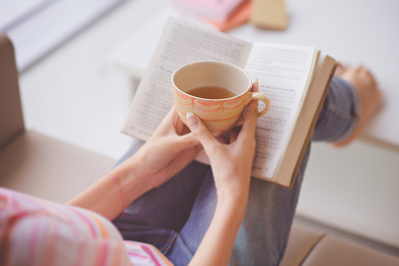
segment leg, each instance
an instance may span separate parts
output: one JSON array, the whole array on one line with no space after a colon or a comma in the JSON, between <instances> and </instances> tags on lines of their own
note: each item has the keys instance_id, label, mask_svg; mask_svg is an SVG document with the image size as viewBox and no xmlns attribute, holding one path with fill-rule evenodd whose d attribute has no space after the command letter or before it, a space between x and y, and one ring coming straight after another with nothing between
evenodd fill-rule
<instances>
[{"instance_id":1,"label":"leg","mask_svg":"<svg viewBox=\"0 0 399 266\"><path fill-rule=\"evenodd\" d=\"M342 140L348 137L357 125L360 114L360 106L357 92L353 85L347 81L335 76L332 81L330 88L318 118L312 138L313 141L323 141L334 142Z\"/></svg>"},{"instance_id":2,"label":"leg","mask_svg":"<svg viewBox=\"0 0 399 266\"><path fill-rule=\"evenodd\" d=\"M332 144L337 147L341 147L347 145L353 141L360 133L364 126L371 120L382 104L382 95L375 80L373 76L366 68L362 67L350 67L340 66L341 70L338 75L343 79L349 81L353 85L357 92L359 102L359 106L357 108L360 114L360 117L356 127L352 131L352 132L343 138L337 141Z\"/></svg>"},{"instance_id":3,"label":"leg","mask_svg":"<svg viewBox=\"0 0 399 266\"><path fill-rule=\"evenodd\" d=\"M231 259L231 265L278 265L283 257L286 247L298 199L303 178L310 152L310 142L301 165L292 189L291 190L286 188L254 178L251 181L250 193L248 205L245 218L239 231ZM337 77L334 77L327 96L315 127L312 140L327 141L336 141L347 137L354 129L357 125L358 121L358 110L359 104L357 91L350 83ZM247 243L255 243L250 245Z\"/></svg>"},{"instance_id":4,"label":"leg","mask_svg":"<svg viewBox=\"0 0 399 266\"><path fill-rule=\"evenodd\" d=\"M164 252L167 251L177 236L177 232L181 230L188 218L195 199L200 188L204 178L210 167L193 161L192 163L160 187L152 190L143 195L127 207L125 217L118 218L113 221L125 239L149 243L155 246ZM118 165L131 156L145 143L138 140L134 140L127 153L115 164Z\"/></svg>"},{"instance_id":5,"label":"leg","mask_svg":"<svg viewBox=\"0 0 399 266\"><path fill-rule=\"evenodd\" d=\"M179 233L174 244L166 255L169 260L176 266L183 266L188 265L199 246L210 224L215 212L217 201L217 196L212 173L210 169L203 182L193 207L189 218L187 222Z\"/></svg>"},{"instance_id":6,"label":"leg","mask_svg":"<svg viewBox=\"0 0 399 266\"><path fill-rule=\"evenodd\" d=\"M278 265L281 258L283 257L295 211L301 185L309 155L310 149L309 145L292 189L288 189L256 178L252 178L250 188L249 199L245 217L237 236L230 262L230 265ZM211 222L216 208L217 200L216 187L215 189L212 172L210 171L204 180L195 202L189 219L177 237L173 246L166 255L169 260L176 266L188 264L199 246Z\"/></svg>"},{"instance_id":7,"label":"leg","mask_svg":"<svg viewBox=\"0 0 399 266\"><path fill-rule=\"evenodd\" d=\"M310 144L309 144L292 189L289 189L252 177L248 204L245 217L237 236L230 263L232 265L278 265L284 254L299 195L299 193L310 151ZM331 87L314 131L313 139L328 141L335 141L345 136L356 126L357 118L355 111L358 105L356 92L350 84L338 78L334 78ZM217 200L216 192L213 182L213 177L210 172L206 177L199 192L189 219L181 231L172 249L167 253L167 257L176 265L187 265L193 255L197 249L212 219Z\"/></svg>"}]
</instances>

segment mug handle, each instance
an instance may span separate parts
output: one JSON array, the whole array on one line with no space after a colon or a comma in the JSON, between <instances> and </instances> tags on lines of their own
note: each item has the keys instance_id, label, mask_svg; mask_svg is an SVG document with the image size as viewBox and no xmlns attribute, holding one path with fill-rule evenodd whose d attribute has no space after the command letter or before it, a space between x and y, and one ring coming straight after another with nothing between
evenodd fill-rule
<instances>
[{"instance_id":1,"label":"mug handle","mask_svg":"<svg viewBox=\"0 0 399 266\"><path fill-rule=\"evenodd\" d=\"M258 118L264 115L269 111L270 107L270 98L265 95L259 92L249 92L248 95L246 102L246 105L250 103L249 102L256 99L256 100L260 100L265 103L265 108L260 112L258 114ZM240 116L240 118L236 126L239 126L243 124L243 116Z\"/></svg>"}]
</instances>

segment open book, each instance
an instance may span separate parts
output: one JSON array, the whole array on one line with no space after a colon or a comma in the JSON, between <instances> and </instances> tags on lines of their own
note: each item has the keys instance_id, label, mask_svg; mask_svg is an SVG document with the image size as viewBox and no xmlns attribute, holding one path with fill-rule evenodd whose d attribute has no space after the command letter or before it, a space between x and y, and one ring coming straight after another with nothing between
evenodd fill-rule
<instances>
[{"instance_id":1,"label":"open book","mask_svg":"<svg viewBox=\"0 0 399 266\"><path fill-rule=\"evenodd\" d=\"M232 63L246 70L253 80L259 79L259 91L270 97L271 105L269 112L257 120L256 137L256 154L253 166L252 176L288 187L292 186L321 108L333 76L337 63L333 58L323 54L314 47L294 46L264 43L257 43L253 44L237 39L225 34L198 26L182 20L170 18L166 24L163 33L147 70L139 86L121 132L147 141L174 104L171 77L172 73L181 66L193 62L205 60L217 60ZM210 163L203 152L197 156L197 160L204 163Z\"/></svg>"}]
</instances>

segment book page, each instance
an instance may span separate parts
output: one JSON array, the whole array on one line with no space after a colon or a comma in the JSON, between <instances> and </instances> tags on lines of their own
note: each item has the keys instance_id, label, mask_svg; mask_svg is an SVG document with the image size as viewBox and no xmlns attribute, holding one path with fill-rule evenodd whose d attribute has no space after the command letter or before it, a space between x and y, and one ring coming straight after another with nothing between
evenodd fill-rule
<instances>
[{"instance_id":1,"label":"book page","mask_svg":"<svg viewBox=\"0 0 399 266\"><path fill-rule=\"evenodd\" d=\"M256 137L257 144L256 149L256 154L252 174L257 177L261 177L273 178L274 171L286 144L299 107L310 79L312 70L315 63L316 50L314 47L294 46L271 44L255 44L253 48L247 63L246 70L253 79L258 79L259 83L259 91L269 97L271 102L271 107L268 113L257 120Z\"/></svg>"},{"instance_id":2,"label":"book page","mask_svg":"<svg viewBox=\"0 0 399 266\"><path fill-rule=\"evenodd\" d=\"M170 18L165 26L164 31L148 68L140 84L127 116L122 132L144 140L148 139L174 104L173 99L171 77L173 72L181 66L193 62L205 60L212 60L228 62L244 68L252 47L252 44L240 40L219 32L194 25L182 20Z\"/></svg>"},{"instance_id":3,"label":"book page","mask_svg":"<svg viewBox=\"0 0 399 266\"><path fill-rule=\"evenodd\" d=\"M279 182L291 187L293 183L296 174L298 170L307 146L310 139L319 114L322 107L337 65L337 61L330 56L319 53L319 54L312 81L308 89L306 98L302 103L301 112L295 120L294 128L290 133L289 140L284 149L282 158L280 160L277 166L274 174Z\"/></svg>"}]
</instances>

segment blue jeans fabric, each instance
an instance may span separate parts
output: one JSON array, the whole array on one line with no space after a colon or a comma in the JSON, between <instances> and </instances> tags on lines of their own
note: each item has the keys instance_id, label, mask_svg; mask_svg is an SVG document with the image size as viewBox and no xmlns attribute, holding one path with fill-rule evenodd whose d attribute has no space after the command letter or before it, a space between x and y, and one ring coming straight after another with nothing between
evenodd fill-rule
<instances>
[{"instance_id":1,"label":"blue jeans fabric","mask_svg":"<svg viewBox=\"0 0 399 266\"><path fill-rule=\"evenodd\" d=\"M113 221L125 239L149 243L155 246L168 257L174 265L187 265L199 246L208 228L213 217L217 201L216 191L210 166L204 165L197 162L193 162L163 185L144 194L129 206L123 218L118 218ZM256 178L251 179L249 198L245 216L237 236L230 261L230 265L278 265L283 257L286 248L303 178L310 152L311 143L309 143L292 189L285 188ZM316 124L311 141L336 141L346 137L353 130L357 123L359 111L359 103L357 93L352 85L338 77L334 77ZM144 143L135 139L133 144L128 151L119 161L117 165L135 153Z\"/></svg>"}]
</instances>

